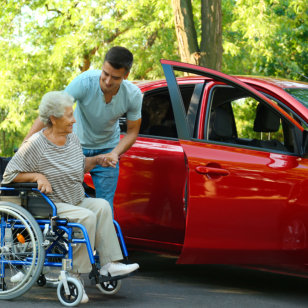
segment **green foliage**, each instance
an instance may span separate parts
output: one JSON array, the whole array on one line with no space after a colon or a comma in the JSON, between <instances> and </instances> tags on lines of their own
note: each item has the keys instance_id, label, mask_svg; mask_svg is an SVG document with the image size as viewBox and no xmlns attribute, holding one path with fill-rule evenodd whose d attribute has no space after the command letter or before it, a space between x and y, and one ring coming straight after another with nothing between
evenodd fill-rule
<instances>
[{"instance_id":1,"label":"green foliage","mask_svg":"<svg viewBox=\"0 0 308 308\"><path fill-rule=\"evenodd\" d=\"M139 0L98 0L76 1L52 0L8 0L2 2L2 10L0 14L0 31L1 35L0 46L1 81L0 96L0 155L13 155L13 147L18 147L37 115L37 108L43 94L49 91L63 89L77 75L82 71L89 68L97 69L101 67L105 53L111 47L117 45L125 46L133 52L135 59L135 64L130 75L130 79L155 79L163 77L163 73L159 60L163 58L178 60L172 12L170 2L158 0L151 1Z\"/></svg>"},{"instance_id":2,"label":"green foliage","mask_svg":"<svg viewBox=\"0 0 308 308\"><path fill-rule=\"evenodd\" d=\"M0 0L1 7L0 22L0 155L13 155L13 147L18 147L37 115L37 109L42 95L48 91L64 89L67 84L83 70L90 68L96 69L101 67L105 52L114 45L121 45L130 49L136 58L129 79L151 79L164 78L159 59L179 60L171 0L74 0L70 1L58 0ZM303 79L302 75L307 75L307 27L307 0L223 0L222 4L223 14L224 72L234 74L248 74L271 75L296 79ZM195 25L199 42L201 33L201 8L200 1L192 1Z\"/></svg>"},{"instance_id":3,"label":"green foliage","mask_svg":"<svg viewBox=\"0 0 308 308\"><path fill-rule=\"evenodd\" d=\"M224 12L228 12L225 17L223 30L224 36L224 71L228 73L239 74L253 74L269 76L278 76L298 80L305 80L304 76L308 76L308 21L307 17L308 9L308 2L304 0L262 0L258 1L250 0L227 0L225 3L225 8ZM232 15L228 13L233 6Z\"/></svg>"},{"instance_id":4,"label":"green foliage","mask_svg":"<svg viewBox=\"0 0 308 308\"><path fill-rule=\"evenodd\" d=\"M277 132L272 132L264 133L266 132L261 133L254 130L254 121L256 117L257 107L259 103L258 101L251 97L247 97L236 100L232 102L232 108L234 116L237 133L237 138L252 140L252 139L265 140L279 140L283 145L284 139L283 128L281 122Z\"/></svg>"}]
</instances>

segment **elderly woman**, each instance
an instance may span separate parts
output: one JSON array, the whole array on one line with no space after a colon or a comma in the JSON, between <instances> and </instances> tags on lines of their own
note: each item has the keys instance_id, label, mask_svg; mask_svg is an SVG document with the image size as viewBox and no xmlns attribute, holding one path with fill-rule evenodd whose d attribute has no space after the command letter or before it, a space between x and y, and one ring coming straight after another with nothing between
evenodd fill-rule
<instances>
[{"instance_id":1,"label":"elderly woman","mask_svg":"<svg viewBox=\"0 0 308 308\"><path fill-rule=\"evenodd\" d=\"M111 208L105 199L86 198L83 186L83 175L99 164L105 166L104 154L93 157L84 157L79 141L72 130L75 119L73 115L73 98L65 92L54 91L44 95L39 108L39 116L46 126L23 143L8 165L3 176L3 183L18 182L37 182L39 190L47 194L57 207L58 216L84 225L88 232L92 248L98 250L101 267L100 274L114 276L127 274L139 268L138 263L127 265L119 262L123 257L113 223ZM73 272L78 274L91 272L91 266L85 245L78 245L74 251L74 265ZM82 302L87 302L88 298L85 291Z\"/></svg>"}]
</instances>

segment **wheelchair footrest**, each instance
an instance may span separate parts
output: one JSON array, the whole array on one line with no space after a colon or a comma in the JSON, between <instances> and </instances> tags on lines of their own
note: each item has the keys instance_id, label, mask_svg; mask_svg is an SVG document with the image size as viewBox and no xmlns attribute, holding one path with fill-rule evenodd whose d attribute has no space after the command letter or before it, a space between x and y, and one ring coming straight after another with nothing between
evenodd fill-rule
<instances>
[{"instance_id":1,"label":"wheelchair footrest","mask_svg":"<svg viewBox=\"0 0 308 308\"><path fill-rule=\"evenodd\" d=\"M100 275L99 278L99 282L101 283L111 281L115 281L123 279L128 277L132 274L131 273L129 274L114 276L104 276Z\"/></svg>"},{"instance_id":2,"label":"wheelchair footrest","mask_svg":"<svg viewBox=\"0 0 308 308\"><path fill-rule=\"evenodd\" d=\"M103 275L99 275L97 270L97 273L94 273L92 270L91 273L89 275L89 279L91 280L91 284L94 284L107 282L120 280L129 277L129 276L134 273L125 274L125 275L112 276L108 275L108 276Z\"/></svg>"}]
</instances>

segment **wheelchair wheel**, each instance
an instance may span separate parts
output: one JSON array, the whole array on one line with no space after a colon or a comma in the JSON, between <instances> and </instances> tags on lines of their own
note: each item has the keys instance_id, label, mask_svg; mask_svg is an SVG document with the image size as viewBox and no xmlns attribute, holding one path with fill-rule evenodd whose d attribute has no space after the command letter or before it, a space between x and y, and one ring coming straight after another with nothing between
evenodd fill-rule
<instances>
[{"instance_id":1,"label":"wheelchair wheel","mask_svg":"<svg viewBox=\"0 0 308 308\"><path fill-rule=\"evenodd\" d=\"M80 302L82 298L83 294L83 288L80 281L75 278L70 277L66 279L68 280L67 281L70 294L68 295L66 294L63 281L61 280L58 285L57 290L57 295L59 300L63 305L72 307L78 305Z\"/></svg>"},{"instance_id":2,"label":"wheelchair wheel","mask_svg":"<svg viewBox=\"0 0 308 308\"><path fill-rule=\"evenodd\" d=\"M38 279L37 281L37 285L41 287L45 286L47 281L46 280L45 275L41 274Z\"/></svg>"},{"instance_id":3,"label":"wheelchair wheel","mask_svg":"<svg viewBox=\"0 0 308 308\"><path fill-rule=\"evenodd\" d=\"M106 295L111 295L115 294L120 290L122 282L121 280L116 280L112 281L102 282L98 284L96 284L96 286L100 292Z\"/></svg>"},{"instance_id":4,"label":"wheelchair wheel","mask_svg":"<svg viewBox=\"0 0 308 308\"><path fill-rule=\"evenodd\" d=\"M38 278L41 272L44 262L45 251L42 245L43 241L42 233L39 226L31 214L22 207L10 202L0 202L0 299L12 299L22 295L31 288Z\"/></svg>"}]
</instances>

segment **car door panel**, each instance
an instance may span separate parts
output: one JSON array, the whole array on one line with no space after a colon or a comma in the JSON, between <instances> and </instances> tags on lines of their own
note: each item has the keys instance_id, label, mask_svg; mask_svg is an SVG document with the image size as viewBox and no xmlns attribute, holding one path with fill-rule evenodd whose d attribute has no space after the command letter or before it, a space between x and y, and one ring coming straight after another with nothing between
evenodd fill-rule
<instances>
[{"instance_id":1,"label":"car door panel","mask_svg":"<svg viewBox=\"0 0 308 308\"><path fill-rule=\"evenodd\" d=\"M139 137L134 146L121 157L120 164L120 180L118 185L114 203L115 211L115 217L122 227L127 243L132 246L150 247L157 250L178 252L181 250L184 238L185 221L183 207L183 191L185 183L186 173L183 150L179 142L180 141L154 138Z\"/></svg>"},{"instance_id":2,"label":"car door panel","mask_svg":"<svg viewBox=\"0 0 308 308\"><path fill-rule=\"evenodd\" d=\"M189 194L186 231L184 248L179 263L213 263L236 264L273 264L291 262L291 257L283 246L284 240L284 233L287 228L290 213L302 213L300 219L307 227L307 213L302 214L305 203L295 203L299 191L304 189L307 183L305 171L307 162L303 165L297 157L252 150L239 151L235 148L204 143L200 144L187 141L181 141L185 154L195 159L189 160ZM196 169L201 166L213 168L214 172L199 173ZM306 245L301 242L293 245L293 251ZM281 172L285 174L281 178Z\"/></svg>"},{"instance_id":3,"label":"car door panel","mask_svg":"<svg viewBox=\"0 0 308 308\"><path fill-rule=\"evenodd\" d=\"M184 247L178 263L214 263L237 264L274 264L303 263L307 256L307 239L306 235L308 223L307 210L307 194L304 188L307 183L307 160L300 157L296 154L282 153L268 149L257 149L253 147L194 139L188 128L187 119L179 107L181 100L176 85L173 69L196 74L212 78L214 83L236 87L272 110L275 114L280 116L292 127L298 148L301 148L302 127L282 109L275 104L258 91L234 78L212 70L191 65L162 60L162 63L169 88L173 106L178 112L175 116L177 126L181 126L178 132L188 165L188 201ZM199 118L203 121L198 123L199 131L209 128L203 123L209 120L209 107L211 103L211 96L205 86ZM302 230L296 233L295 229Z\"/></svg>"}]
</instances>

